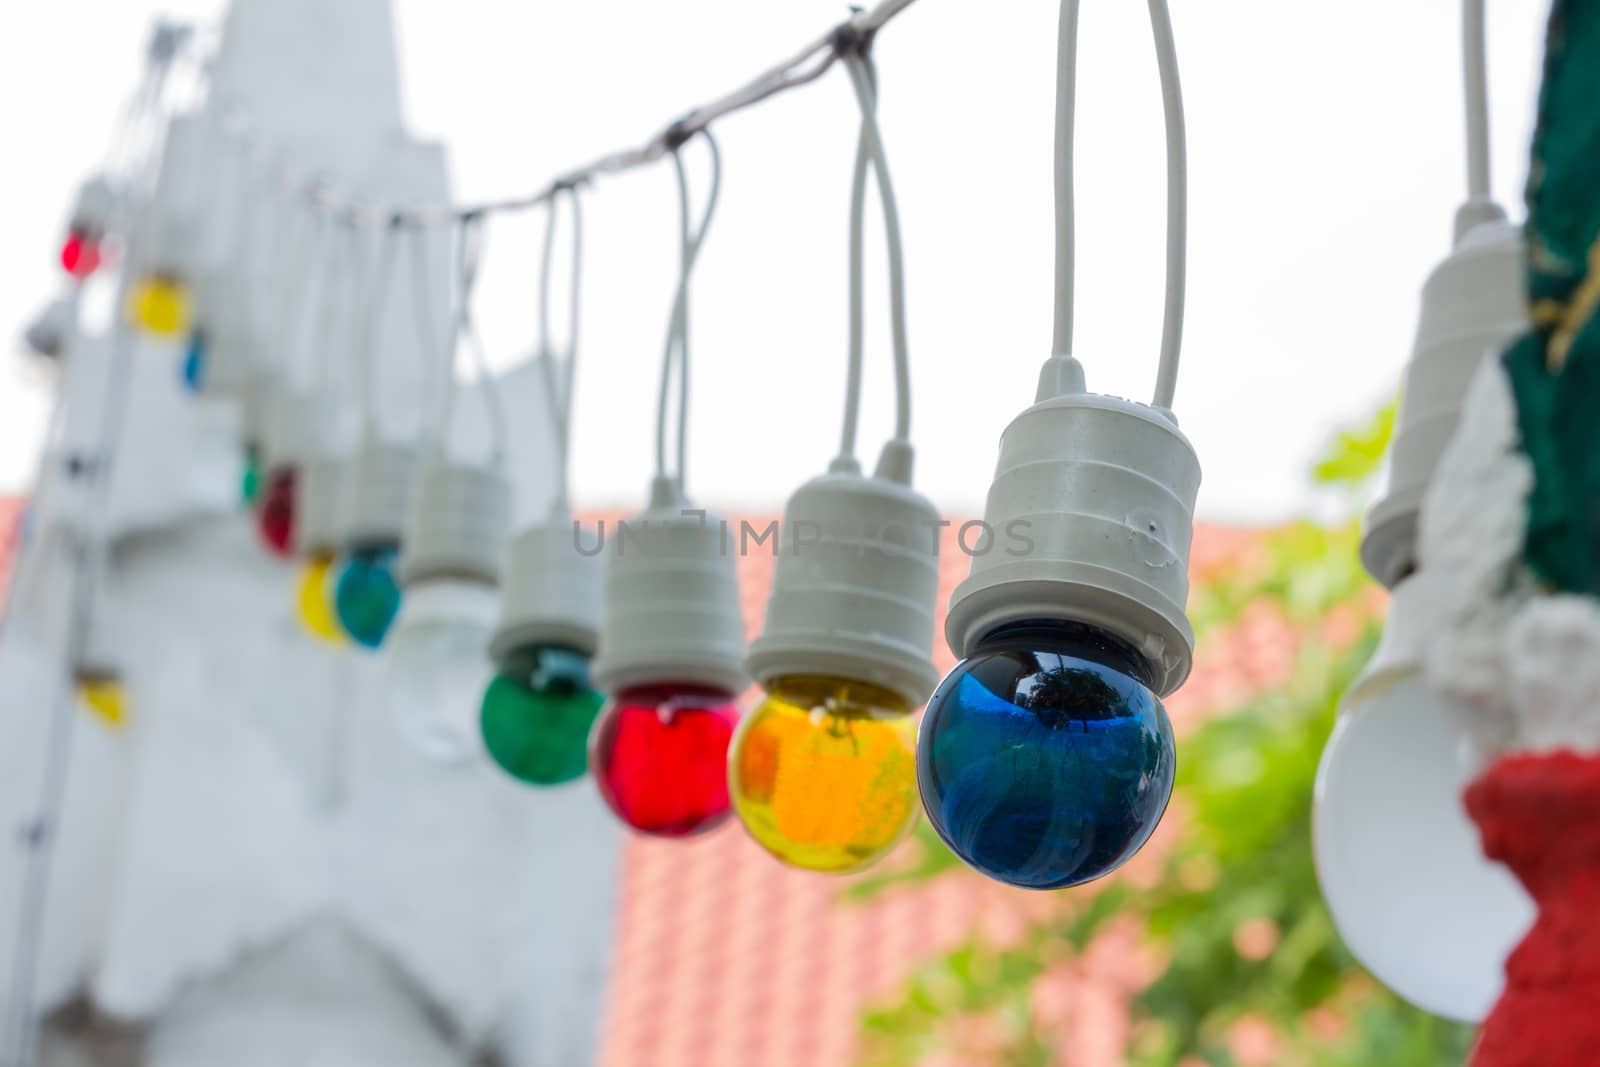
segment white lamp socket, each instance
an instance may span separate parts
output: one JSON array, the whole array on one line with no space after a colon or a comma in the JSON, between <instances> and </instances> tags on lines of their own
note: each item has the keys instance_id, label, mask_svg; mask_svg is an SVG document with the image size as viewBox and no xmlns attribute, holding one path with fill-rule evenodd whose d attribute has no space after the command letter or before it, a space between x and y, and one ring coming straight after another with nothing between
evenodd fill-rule
<instances>
[{"instance_id":1,"label":"white lamp socket","mask_svg":"<svg viewBox=\"0 0 1600 1067\"><path fill-rule=\"evenodd\" d=\"M103 238L109 228L116 201L115 192L109 181L103 176L96 176L82 183L78 192L70 218L69 229L89 240L97 242Z\"/></svg>"},{"instance_id":2,"label":"white lamp socket","mask_svg":"<svg viewBox=\"0 0 1600 1067\"><path fill-rule=\"evenodd\" d=\"M347 467L343 497L344 509L341 521L345 547L353 549L399 544L404 533L418 465L417 452L409 446L370 440L362 444Z\"/></svg>"},{"instance_id":3,"label":"white lamp socket","mask_svg":"<svg viewBox=\"0 0 1600 1067\"><path fill-rule=\"evenodd\" d=\"M1462 210L1455 247L1423 285L1421 313L1411 359L1406 368L1385 488L1364 519L1361 562L1374 579L1391 589L1417 566L1417 521L1424 493L1458 424L1470 381L1485 357L1502 351L1510 340L1529 329L1525 280L1525 245L1520 229L1506 222L1502 213L1474 202Z\"/></svg>"},{"instance_id":4,"label":"white lamp socket","mask_svg":"<svg viewBox=\"0 0 1600 1067\"><path fill-rule=\"evenodd\" d=\"M931 660L938 581L939 512L910 486L911 448L903 442L890 442L873 477L863 476L853 461L836 461L830 472L805 484L788 500L776 548L778 555L763 633L752 643L744 664L749 674L765 687L786 676L826 676L874 684L900 694L911 707L925 703L939 679Z\"/></svg>"},{"instance_id":5,"label":"white lamp socket","mask_svg":"<svg viewBox=\"0 0 1600 1067\"><path fill-rule=\"evenodd\" d=\"M205 360L200 386L202 394L208 397L235 397L243 399L257 373L253 331L250 318L250 286L241 282L238 272L207 271L197 283L198 292L200 329L205 343Z\"/></svg>"},{"instance_id":6,"label":"white lamp socket","mask_svg":"<svg viewBox=\"0 0 1600 1067\"><path fill-rule=\"evenodd\" d=\"M403 537L398 569L401 581L406 587L437 579L455 579L495 585L499 582L510 517L510 486L503 474L493 465L472 465L436 459L424 464L411 505Z\"/></svg>"},{"instance_id":7,"label":"white lamp socket","mask_svg":"<svg viewBox=\"0 0 1600 1067\"><path fill-rule=\"evenodd\" d=\"M1031 620L1065 620L1101 629L1137 649L1152 666L1161 695L1177 690L1191 671L1194 637L1186 612L1193 515L1201 474L1196 454L1169 411L1085 391L1082 366L1069 356L1056 356L1044 365L1035 403L1016 418L1003 433L997 471L988 496L985 518L988 551L973 550L970 574L952 594L946 624L946 638L956 657L964 658L979 640L1005 625Z\"/></svg>"},{"instance_id":8,"label":"white lamp socket","mask_svg":"<svg viewBox=\"0 0 1600 1067\"><path fill-rule=\"evenodd\" d=\"M51 300L25 329L23 339L32 351L45 358L56 359L62 356L72 330L73 302L64 295Z\"/></svg>"},{"instance_id":9,"label":"white lamp socket","mask_svg":"<svg viewBox=\"0 0 1600 1067\"><path fill-rule=\"evenodd\" d=\"M266 421L263 442L263 471L269 475L284 469L299 469L318 453L326 427L327 412L324 396L313 390L280 381L270 387L266 400Z\"/></svg>"},{"instance_id":10,"label":"white lamp socket","mask_svg":"<svg viewBox=\"0 0 1600 1067\"><path fill-rule=\"evenodd\" d=\"M491 657L496 660L517 649L543 644L565 647L589 657L597 648L601 616L601 555L580 550L577 527L564 509L555 509L545 524L522 531L511 544L502 591L501 616L490 646Z\"/></svg>"},{"instance_id":11,"label":"white lamp socket","mask_svg":"<svg viewBox=\"0 0 1600 1067\"><path fill-rule=\"evenodd\" d=\"M603 620L599 649L590 673L597 688L612 694L643 685L670 682L703 686L734 696L749 684L743 669L744 633L732 540L721 518L684 502L671 480L657 479L648 509L616 525L605 547Z\"/></svg>"},{"instance_id":12,"label":"white lamp socket","mask_svg":"<svg viewBox=\"0 0 1600 1067\"><path fill-rule=\"evenodd\" d=\"M341 510L340 496L347 483L345 459L322 452L302 464L296 482L296 543L299 551L304 557L333 554L343 541L340 528Z\"/></svg>"}]
</instances>

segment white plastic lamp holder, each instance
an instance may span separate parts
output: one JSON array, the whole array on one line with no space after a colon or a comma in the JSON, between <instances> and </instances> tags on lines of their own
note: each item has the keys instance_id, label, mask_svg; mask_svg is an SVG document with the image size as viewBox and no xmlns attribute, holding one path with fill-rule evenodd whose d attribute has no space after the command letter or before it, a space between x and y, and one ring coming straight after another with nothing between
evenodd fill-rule
<instances>
[{"instance_id":1,"label":"white plastic lamp holder","mask_svg":"<svg viewBox=\"0 0 1600 1067\"><path fill-rule=\"evenodd\" d=\"M201 394L207 397L244 399L257 372L255 336L251 321L250 290L241 270L208 272L198 283L201 330L206 343L204 371L200 383Z\"/></svg>"},{"instance_id":2,"label":"white plastic lamp holder","mask_svg":"<svg viewBox=\"0 0 1600 1067\"><path fill-rule=\"evenodd\" d=\"M197 260L202 246L199 214L211 200L210 194L218 175L207 121L200 113L175 116L167 126L154 194L146 214L145 243L140 251L145 273L189 280L199 273Z\"/></svg>"},{"instance_id":3,"label":"white plastic lamp holder","mask_svg":"<svg viewBox=\"0 0 1600 1067\"><path fill-rule=\"evenodd\" d=\"M1416 533L1424 492L1459 421L1468 386L1479 364L1530 327L1525 298L1525 244L1520 231L1495 207L1473 200L1458 215L1456 244L1447 258L1436 268L1423 287L1421 313L1413 353L1406 371L1384 491L1365 517L1361 550L1362 563L1375 580L1391 589L1417 566Z\"/></svg>"},{"instance_id":4,"label":"white plastic lamp holder","mask_svg":"<svg viewBox=\"0 0 1600 1067\"><path fill-rule=\"evenodd\" d=\"M1180 688L1192 666L1194 639L1186 608L1193 516L1201 475L1196 453L1168 410L1085 391L1082 366L1069 356L1049 359L1041 373L1036 402L1015 419L1002 435L1000 457L985 513L989 551L973 550L970 574L952 594L944 632L952 652L961 660L985 636L1009 624L1038 619L1066 619L1112 633L1140 652L1153 668L1158 694L1165 696Z\"/></svg>"},{"instance_id":5,"label":"white plastic lamp holder","mask_svg":"<svg viewBox=\"0 0 1600 1067\"><path fill-rule=\"evenodd\" d=\"M694 508L681 498L672 479L657 478L648 509L618 525L608 543L604 567L604 610L599 651L590 674L597 689L612 693L649 684L668 682L702 686L731 695L741 692L749 682L743 668L745 645L732 539L719 516Z\"/></svg>"},{"instance_id":6,"label":"white plastic lamp holder","mask_svg":"<svg viewBox=\"0 0 1600 1067\"><path fill-rule=\"evenodd\" d=\"M263 471L268 475L287 469L300 469L317 454L325 428L326 413L322 397L314 391L279 381L272 387L266 399L264 436L262 441L263 455Z\"/></svg>"},{"instance_id":7,"label":"white plastic lamp holder","mask_svg":"<svg viewBox=\"0 0 1600 1067\"><path fill-rule=\"evenodd\" d=\"M590 657L596 651L601 620L602 563L598 551L580 550L576 528L568 512L557 507L544 525L527 529L512 541L502 591L500 619L490 645L490 655L496 660L517 649L543 644L561 646Z\"/></svg>"},{"instance_id":8,"label":"white plastic lamp holder","mask_svg":"<svg viewBox=\"0 0 1600 1067\"><path fill-rule=\"evenodd\" d=\"M116 194L109 181L104 176L96 176L83 183L78 192L70 218L69 227L72 232L97 242L103 238L109 229L116 202Z\"/></svg>"},{"instance_id":9,"label":"white plastic lamp holder","mask_svg":"<svg viewBox=\"0 0 1600 1067\"><path fill-rule=\"evenodd\" d=\"M345 547L352 549L399 544L405 529L418 466L417 452L410 446L369 440L360 447L347 468L343 497L345 506L341 521Z\"/></svg>"},{"instance_id":10,"label":"white plastic lamp holder","mask_svg":"<svg viewBox=\"0 0 1600 1067\"><path fill-rule=\"evenodd\" d=\"M57 359L64 354L68 338L71 334L75 309L74 302L64 294L51 300L25 329L23 339L30 349L37 354L48 359Z\"/></svg>"},{"instance_id":11,"label":"white plastic lamp holder","mask_svg":"<svg viewBox=\"0 0 1600 1067\"><path fill-rule=\"evenodd\" d=\"M296 483L296 547L302 556L312 557L334 554L344 541L341 525L341 494L347 484L347 461L341 457L322 452L307 460L301 467Z\"/></svg>"},{"instance_id":12,"label":"white plastic lamp holder","mask_svg":"<svg viewBox=\"0 0 1600 1067\"><path fill-rule=\"evenodd\" d=\"M72 666L73 678L80 682L104 682L120 680L123 676L123 657L119 654L117 637L118 613L107 609L103 596L91 614L83 633L81 643L74 656Z\"/></svg>"},{"instance_id":13,"label":"white plastic lamp holder","mask_svg":"<svg viewBox=\"0 0 1600 1067\"><path fill-rule=\"evenodd\" d=\"M398 569L401 583L408 588L436 580L468 581L493 586L499 583L510 517L510 485L495 465L473 465L437 459L426 464L421 473L405 527Z\"/></svg>"},{"instance_id":14,"label":"white plastic lamp holder","mask_svg":"<svg viewBox=\"0 0 1600 1067\"><path fill-rule=\"evenodd\" d=\"M267 436L272 399L278 390L277 377L269 371L258 367L243 379L239 396L241 435L242 442L246 447L259 449L263 447Z\"/></svg>"},{"instance_id":15,"label":"white plastic lamp holder","mask_svg":"<svg viewBox=\"0 0 1600 1067\"><path fill-rule=\"evenodd\" d=\"M819 675L872 683L900 694L912 708L925 703L939 679L931 657L937 595L940 518L933 504L910 487L912 449L902 441L889 442L872 477L862 475L852 459L836 460L829 472L803 485L788 501L779 533L778 555L763 633L751 645L744 667L763 688L785 677Z\"/></svg>"}]
</instances>

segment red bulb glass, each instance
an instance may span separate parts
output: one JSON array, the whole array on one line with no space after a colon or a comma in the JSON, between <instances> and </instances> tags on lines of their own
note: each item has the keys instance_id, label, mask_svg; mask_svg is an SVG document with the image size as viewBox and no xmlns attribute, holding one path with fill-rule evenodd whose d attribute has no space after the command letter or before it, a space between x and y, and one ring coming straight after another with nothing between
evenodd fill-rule
<instances>
[{"instance_id":1,"label":"red bulb glass","mask_svg":"<svg viewBox=\"0 0 1600 1067\"><path fill-rule=\"evenodd\" d=\"M98 244L81 231L73 230L68 236L61 249L60 260L63 269L74 278L83 279L94 273L101 263L101 256Z\"/></svg>"},{"instance_id":2,"label":"red bulb glass","mask_svg":"<svg viewBox=\"0 0 1600 1067\"><path fill-rule=\"evenodd\" d=\"M716 827L731 813L726 764L728 747L740 713L729 695L693 686L665 684L621 691L602 712L591 737L590 755L591 771L607 804L621 821L639 832L667 838L687 837Z\"/></svg>"},{"instance_id":3,"label":"red bulb glass","mask_svg":"<svg viewBox=\"0 0 1600 1067\"><path fill-rule=\"evenodd\" d=\"M261 492L256 518L257 529L263 543L274 555L287 558L293 555L296 525L296 501L297 473L293 467L278 469L268 474L264 488Z\"/></svg>"}]
</instances>

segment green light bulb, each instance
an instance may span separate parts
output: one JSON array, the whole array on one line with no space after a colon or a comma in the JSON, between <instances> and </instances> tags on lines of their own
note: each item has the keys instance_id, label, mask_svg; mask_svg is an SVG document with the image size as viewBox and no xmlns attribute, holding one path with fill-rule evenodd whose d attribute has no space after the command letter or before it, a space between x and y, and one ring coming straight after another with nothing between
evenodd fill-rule
<instances>
[{"instance_id":1,"label":"green light bulb","mask_svg":"<svg viewBox=\"0 0 1600 1067\"><path fill-rule=\"evenodd\" d=\"M604 702L603 696L592 689L589 680L589 656L570 649L552 645L534 645L515 650L502 657L482 701L480 722L485 747L498 766L515 779L534 786L554 786L576 780L586 773L588 762L587 746L590 729Z\"/></svg>"},{"instance_id":2,"label":"green light bulb","mask_svg":"<svg viewBox=\"0 0 1600 1067\"><path fill-rule=\"evenodd\" d=\"M259 448L248 444L245 448L244 465L241 477L240 489L242 502L248 506L254 503L259 493L261 476Z\"/></svg>"}]
</instances>

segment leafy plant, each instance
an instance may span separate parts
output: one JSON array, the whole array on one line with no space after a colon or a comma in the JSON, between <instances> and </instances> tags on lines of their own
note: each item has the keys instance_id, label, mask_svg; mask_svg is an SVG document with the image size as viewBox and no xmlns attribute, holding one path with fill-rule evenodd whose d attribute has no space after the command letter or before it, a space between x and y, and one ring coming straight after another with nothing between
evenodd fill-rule
<instances>
[{"instance_id":1,"label":"leafy plant","mask_svg":"<svg viewBox=\"0 0 1600 1067\"><path fill-rule=\"evenodd\" d=\"M1356 560L1359 526L1352 520L1329 528L1302 521L1266 532L1258 555L1195 589L1190 603L1202 650L1230 639L1250 614L1269 610L1301 636L1287 680L1190 730L1181 738L1178 783L1169 819L1178 821L1177 835L1151 880L1116 877L1060 898L1015 942L996 946L979 934L921 966L892 1001L864 1013L862 1067L912 1067L939 1053L946 1062L1041 1067L1060 1062L1056 1032L1037 1019L1035 989L1052 968L1081 954L1114 924L1130 924L1161 962L1155 978L1132 995L1133 1027L1124 1058L1135 1067L1233 1067L1251 1053L1236 1040L1244 1027L1256 1037L1255 1055L1279 1067L1431 1067L1463 1061L1471 1032L1408 1007L1365 975L1340 941L1319 894L1311 852L1310 802L1320 753L1335 720L1340 695L1360 671L1382 627L1375 596ZM1339 434L1313 472L1318 481L1358 494L1378 469L1394 424L1392 404L1363 425ZM914 864L851 887L854 898L892 891L901 884L948 876L961 866L926 828Z\"/></svg>"}]
</instances>

